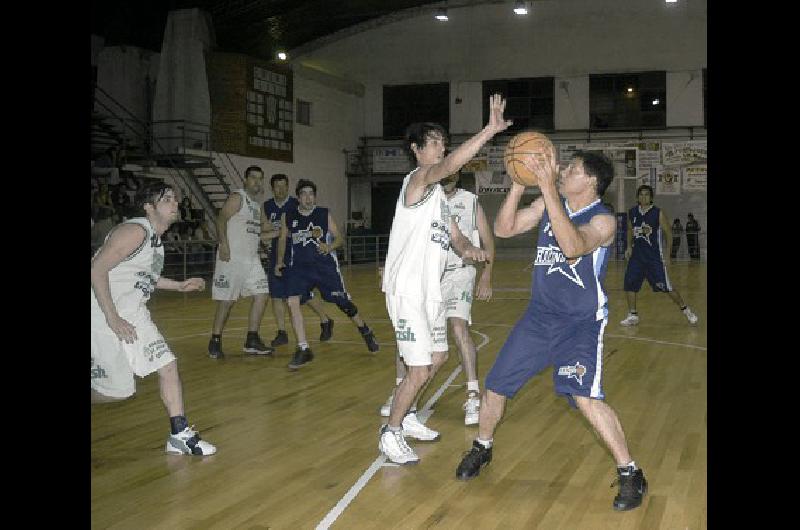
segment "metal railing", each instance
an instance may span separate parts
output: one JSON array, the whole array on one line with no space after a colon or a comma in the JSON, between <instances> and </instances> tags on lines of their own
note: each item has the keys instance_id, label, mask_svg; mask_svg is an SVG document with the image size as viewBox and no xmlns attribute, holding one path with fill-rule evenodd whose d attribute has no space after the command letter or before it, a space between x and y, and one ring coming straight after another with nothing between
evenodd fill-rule
<instances>
[{"instance_id":1,"label":"metal railing","mask_svg":"<svg viewBox=\"0 0 800 530\"><path fill-rule=\"evenodd\" d=\"M377 235L353 235L347 236L344 255L345 262L349 264L373 262L379 264L385 261L389 238L389 234L379 234Z\"/></svg>"}]
</instances>

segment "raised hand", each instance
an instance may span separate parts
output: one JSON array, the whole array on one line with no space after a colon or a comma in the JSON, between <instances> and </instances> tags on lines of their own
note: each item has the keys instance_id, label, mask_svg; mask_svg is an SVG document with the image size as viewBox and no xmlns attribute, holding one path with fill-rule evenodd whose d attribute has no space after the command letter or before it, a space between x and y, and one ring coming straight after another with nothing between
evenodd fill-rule
<instances>
[{"instance_id":1,"label":"raised hand","mask_svg":"<svg viewBox=\"0 0 800 530\"><path fill-rule=\"evenodd\" d=\"M506 100L499 94L494 94L489 98L490 116L488 126L494 134L501 132L513 124L513 120L505 120L503 114L506 104Z\"/></svg>"}]
</instances>

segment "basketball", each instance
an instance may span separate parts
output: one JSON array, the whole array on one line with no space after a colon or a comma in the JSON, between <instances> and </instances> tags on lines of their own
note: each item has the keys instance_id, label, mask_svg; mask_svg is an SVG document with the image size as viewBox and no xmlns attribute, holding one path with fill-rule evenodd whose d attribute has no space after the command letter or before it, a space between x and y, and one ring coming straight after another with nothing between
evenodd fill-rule
<instances>
[{"instance_id":1,"label":"basketball","mask_svg":"<svg viewBox=\"0 0 800 530\"><path fill-rule=\"evenodd\" d=\"M548 156L552 160L556 159L555 147L548 137L541 133L532 131L524 131L511 138L504 152L504 163L506 171L513 181L524 186L536 186L538 182L536 175L524 165L523 160L531 156L536 156L540 160L544 162Z\"/></svg>"}]
</instances>

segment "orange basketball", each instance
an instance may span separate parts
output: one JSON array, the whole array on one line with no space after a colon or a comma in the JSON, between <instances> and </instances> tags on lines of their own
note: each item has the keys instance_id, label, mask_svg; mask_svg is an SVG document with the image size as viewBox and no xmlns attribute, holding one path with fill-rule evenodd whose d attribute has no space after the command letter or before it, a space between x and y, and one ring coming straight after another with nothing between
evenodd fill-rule
<instances>
[{"instance_id":1,"label":"orange basketball","mask_svg":"<svg viewBox=\"0 0 800 530\"><path fill-rule=\"evenodd\" d=\"M555 147L548 137L541 133L533 131L524 131L514 136L509 142L504 153L504 163L507 172L514 182L527 186L534 186L538 184L536 175L523 164L523 160L534 155L541 161L546 161L548 156L552 161L556 159Z\"/></svg>"}]
</instances>

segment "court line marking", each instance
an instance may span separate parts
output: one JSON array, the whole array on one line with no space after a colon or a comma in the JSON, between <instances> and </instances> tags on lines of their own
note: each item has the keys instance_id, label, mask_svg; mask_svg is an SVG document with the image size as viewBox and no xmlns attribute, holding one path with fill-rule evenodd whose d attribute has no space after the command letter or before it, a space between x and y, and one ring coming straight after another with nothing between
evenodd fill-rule
<instances>
[{"instance_id":1,"label":"court line marking","mask_svg":"<svg viewBox=\"0 0 800 530\"><path fill-rule=\"evenodd\" d=\"M345 510L346 508L381 467L397 467L395 463L387 462L386 455L380 454L375 460L339 501L317 525L315 530L327 530ZM421 422L424 424L433 412L431 408L462 370L460 362L447 379L427 402L422 409L417 415ZM470 329L470 331L482 337L483 341L478 345L476 345L476 353L489 342L488 336L478 331Z\"/></svg>"}]
</instances>

